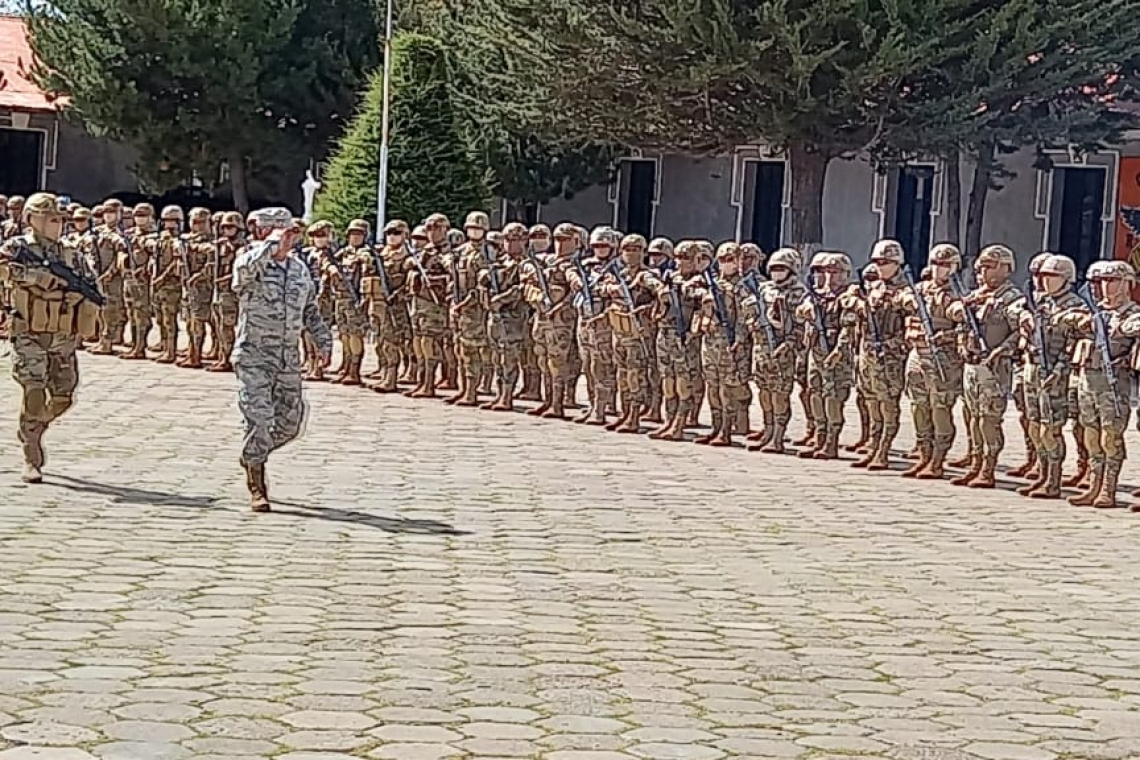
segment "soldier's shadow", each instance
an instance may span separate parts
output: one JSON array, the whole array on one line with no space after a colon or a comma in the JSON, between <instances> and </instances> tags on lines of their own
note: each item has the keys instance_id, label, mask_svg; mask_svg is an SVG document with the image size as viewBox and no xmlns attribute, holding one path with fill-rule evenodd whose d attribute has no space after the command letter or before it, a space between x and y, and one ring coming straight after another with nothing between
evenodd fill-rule
<instances>
[{"instance_id":1,"label":"soldier's shadow","mask_svg":"<svg viewBox=\"0 0 1140 760\"><path fill-rule=\"evenodd\" d=\"M118 504L165 506L190 508L209 509L217 508L218 498L206 496L189 496L147 489L142 489L119 485L111 485L63 475L48 474L45 478L45 485L54 486L74 492L109 497Z\"/></svg>"},{"instance_id":2,"label":"soldier's shadow","mask_svg":"<svg viewBox=\"0 0 1140 760\"><path fill-rule=\"evenodd\" d=\"M375 528L389 533L449 536L468 536L471 532L460 530L445 522L425 519L409 519L385 516L348 509L308 505L273 499L272 514L349 523Z\"/></svg>"}]
</instances>

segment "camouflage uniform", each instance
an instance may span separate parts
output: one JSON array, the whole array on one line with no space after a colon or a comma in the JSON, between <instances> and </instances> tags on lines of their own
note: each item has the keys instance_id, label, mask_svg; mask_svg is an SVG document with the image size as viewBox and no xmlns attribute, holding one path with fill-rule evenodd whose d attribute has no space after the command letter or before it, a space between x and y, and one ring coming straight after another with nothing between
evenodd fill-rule
<instances>
[{"instance_id":1,"label":"camouflage uniform","mask_svg":"<svg viewBox=\"0 0 1140 760\"><path fill-rule=\"evenodd\" d=\"M1066 322L1069 312L1084 309L1083 301L1070 289L1076 277L1076 267L1069 257L1047 254L1034 273L1040 288L1035 287L1036 297L1031 305L1027 298L1018 304L1017 316L1020 330L1020 347L1023 358L1021 387L1029 434L1040 461L1038 477L1031 484L1018 490L1022 495L1038 498L1056 499L1061 497L1062 470L1066 452L1063 428L1070 415L1068 391L1071 372L1071 360L1075 339L1072 329Z\"/></svg>"},{"instance_id":2,"label":"camouflage uniform","mask_svg":"<svg viewBox=\"0 0 1140 760\"><path fill-rule=\"evenodd\" d=\"M213 311L215 247L209 231L209 210L202 208L194 208L189 215L191 231L186 239L185 248L183 286L188 319L187 328L190 343L188 355L178 365L186 368L201 369L207 332L213 321Z\"/></svg>"},{"instance_id":3,"label":"camouflage uniform","mask_svg":"<svg viewBox=\"0 0 1140 760\"><path fill-rule=\"evenodd\" d=\"M437 248L429 243L421 248L418 255L409 256L406 263L411 301L410 315L417 372L417 386L405 395L418 398L435 397L438 384L437 374L443 358L444 339L448 332L447 298L449 279L445 264ZM421 226L413 230L412 239L426 241L428 232Z\"/></svg>"},{"instance_id":4,"label":"camouflage uniform","mask_svg":"<svg viewBox=\"0 0 1140 760\"><path fill-rule=\"evenodd\" d=\"M12 374L23 390L19 418L19 434L25 461L23 480L29 483L41 483L44 460L41 439L49 425L71 407L79 378L76 350L79 339L95 337L97 330L99 308L75 292L65 289L65 282L51 273L47 267L27 265L14 260L25 247L38 259L60 262L82 277L91 278L80 251L60 243L64 221L54 194L38 193L28 199L24 211L28 223L27 232L8 239L0 247L0 281L5 284L11 299L10 341L14 356Z\"/></svg>"},{"instance_id":5,"label":"camouflage uniform","mask_svg":"<svg viewBox=\"0 0 1140 760\"><path fill-rule=\"evenodd\" d=\"M323 285L323 267L326 260L333 252L331 248L335 231L334 225L326 220L317 220L305 230L310 245L301 249L300 258L307 266L311 278L318 290L317 300L318 310L322 317L322 323L331 328L334 318L330 309L334 308L331 291ZM319 348L313 335L303 326L302 334L305 368L302 379L306 381L322 382L326 380L324 368Z\"/></svg>"},{"instance_id":6,"label":"camouflage uniform","mask_svg":"<svg viewBox=\"0 0 1140 760\"><path fill-rule=\"evenodd\" d=\"M360 219L354 219L347 228L348 245L324 259L321 265L322 285L332 296L338 335L343 351L342 371L332 382L352 386L361 385L361 369L364 352L364 342L369 322L361 295L361 282L363 268L366 262L371 260L371 249L365 244L369 228L368 223Z\"/></svg>"},{"instance_id":7,"label":"camouflage uniform","mask_svg":"<svg viewBox=\"0 0 1140 760\"><path fill-rule=\"evenodd\" d=\"M381 393L396 392L401 359L401 348L410 338L410 326L407 308L406 273L407 248L405 242L410 231L405 221L395 220L388 223L385 228L386 243L372 259L365 262L363 289L370 316L378 361L377 383L371 386L374 391Z\"/></svg>"},{"instance_id":8,"label":"camouflage uniform","mask_svg":"<svg viewBox=\"0 0 1140 760\"><path fill-rule=\"evenodd\" d=\"M694 442L716 446L731 446L737 407L747 398L746 377L741 377L739 350L736 334L738 323L739 306L737 297L739 248L735 242L720 246L717 257L720 268L716 274L711 267L705 271L702 285L701 308L694 322L693 332L701 342L701 364L712 421L712 427L708 434L698 437ZM698 245L707 250L712 244L699 240Z\"/></svg>"},{"instance_id":9,"label":"camouflage uniform","mask_svg":"<svg viewBox=\"0 0 1140 760\"><path fill-rule=\"evenodd\" d=\"M810 447L798 455L804 458L834 459L838 457L838 442L844 423L844 408L854 383L853 352L854 342L849 328L855 321L853 293L846 291L851 269L849 259L843 253L819 252L813 258L810 271L822 280L818 283L809 283L805 292L806 296L797 309L797 319L804 324L804 348L807 354L807 385L815 438Z\"/></svg>"},{"instance_id":10,"label":"camouflage uniform","mask_svg":"<svg viewBox=\"0 0 1140 760\"><path fill-rule=\"evenodd\" d=\"M543 399L542 391L545 373L539 362L533 332L534 309L528 301L526 308L526 325L521 349L520 370L522 377L522 387L519 393L519 399L526 401L539 401ZM548 256L551 245L551 231L545 224L535 224L527 232L527 240L524 251L525 260L529 262L536 258L543 260ZM523 270L533 268L528 263Z\"/></svg>"},{"instance_id":11,"label":"camouflage uniform","mask_svg":"<svg viewBox=\"0 0 1140 760\"><path fill-rule=\"evenodd\" d=\"M876 243L870 256L877 280L867 285L851 309L858 319L857 381L863 396L866 409L869 450L853 466L875 471L888 470L890 452L900 426L900 401L905 389L906 346L904 340L904 315L899 306L899 297L906 287L902 272L904 256L900 243L893 240L881 240Z\"/></svg>"},{"instance_id":12,"label":"camouflage uniform","mask_svg":"<svg viewBox=\"0 0 1140 760\"><path fill-rule=\"evenodd\" d=\"M1126 454L1124 436L1131 413L1130 399L1131 375L1137 364L1137 351L1140 344L1140 308L1132 301L1130 292L1135 280L1135 272L1126 261L1097 261L1089 266L1086 275L1092 289L1087 298L1096 304L1095 314L1088 308L1068 312L1059 320L1075 331L1076 342L1072 363L1078 378L1078 398L1079 412L1092 469L1092 482L1087 490L1069 500L1072 505L1115 508L1118 477ZM1103 325L1106 343L1098 335L1097 322ZM1108 353L1110 367L1105 366L1103 354Z\"/></svg>"},{"instance_id":13,"label":"camouflage uniform","mask_svg":"<svg viewBox=\"0 0 1140 760\"><path fill-rule=\"evenodd\" d=\"M427 233L434 256L441 263L443 270L449 273L453 247L449 218L440 213L434 213L425 219L423 225ZM454 334L449 323L440 340L440 363L442 375L439 387L446 390L458 390L458 360Z\"/></svg>"},{"instance_id":14,"label":"camouflage uniform","mask_svg":"<svg viewBox=\"0 0 1140 760\"><path fill-rule=\"evenodd\" d=\"M575 316L568 277L578 232L571 224L560 224L554 230L555 251L549 264L536 254L524 268L522 277L524 297L534 313L531 331L537 362L545 379L543 403L527 414L556 419L564 419L567 384L570 380L570 358L575 338L574 324Z\"/></svg>"},{"instance_id":15,"label":"camouflage uniform","mask_svg":"<svg viewBox=\"0 0 1140 760\"><path fill-rule=\"evenodd\" d=\"M643 411L645 420L660 425L666 421L662 415L663 393L662 379L657 357L657 319L648 319L645 325L650 334L648 345L650 354L648 372L648 395L647 402ZM650 241L647 251L647 262L654 275L654 281L660 281L666 271L670 271L675 267L674 256L675 250L672 241L662 236Z\"/></svg>"},{"instance_id":16,"label":"camouflage uniform","mask_svg":"<svg viewBox=\"0 0 1140 760\"><path fill-rule=\"evenodd\" d=\"M7 198L7 218L0 225L0 240L7 240L22 234L24 230L24 218L23 214L25 203L25 197L17 195Z\"/></svg>"},{"instance_id":17,"label":"camouflage uniform","mask_svg":"<svg viewBox=\"0 0 1140 760\"><path fill-rule=\"evenodd\" d=\"M498 411L512 411L519 376L522 345L527 329L527 305L522 296L521 277L521 263L517 257L526 243L526 228L518 223L510 223L503 229L502 236L507 249L492 258L479 275L480 297L487 314L487 335L497 378L497 397L482 408ZM494 251L495 246L489 242L489 250Z\"/></svg>"},{"instance_id":18,"label":"camouflage uniform","mask_svg":"<svg viewBox=\"0 0 1140 760\"><path fill-rule=\"evenodd\" d=\"M696 241L680 241L674 251L678 268L658 275L651 283L656 299L653 321L656 325L656 356L666 418L660 427L650 433L650 438L680 441L690 418L694 388L701 373L701 344L699 338L690 333L695 316L699 312L704 291L700 284L695 262L698 252Z\"/></svg>"},{"instance_id":19,"label":"camouflage uniform","mask_svg":"<svg viewBox=\"0 0 1140 760\"><path fill-rule=\"evenodd\" d=\"M451 328L460 370L459 391L446 401L463 406L475 406L478 402L478 394L488 367L493 366L487 331L488 317L486 306L479 290L479 278L493 257L487 237L490 221L485 213L476 211L467 215L464 227L469 240L458 248L454 248L449 263L449 279L451 302L450 314Z\"/></svg>"},{"instance_id":20,"label":"camouflage uniform","mask_svg":"<svg viewBox=\"0 0 1140 760\"><path fill-rule=\"evenodd\" d=\"M741 283L746 294L741 301L741 310L747 328L752 335L752 353L748 376L755 382L758 402L763 413L763 427L748 450L784 454L784 435L791 418L790 401L796 378L798 343L803 328L795 314L806 292L798 278L800 263L799 253L791 249L781 249L773 253L768 264L772 279L762 283L756 278L744 278Z\"/></svg>"},{"instance_id":21,"label":"camouflage uniform","mask_svg":"<svg viewBox=\"0 0 1140 760\"><path fill-rule=\"evenodd\" d=\"M957 325L947 313L954 300L947 277L961 266L961 257L956 247L949 244L938 244L932 248L929 258L932 269L940 273L899 293L898 305L906 314L905 339L910 349L906 365L907 392L911 402L919 459L903 476L924 479L939 479L943 478L946 455L953 444L956 432L953 416L954 406L962 391L962 363L957 349ZM928 325L923 317L923 312L931 318Z\"/></svg>"},{"instance_id":22,"label":"camouflage uniform","mask_svg":"<svg viewBox=\"0 0 1140 760\"><path fill-rule=\"evenodd\" d=\"M184 219L182 210L176 206L167 206L162 213L163 230L151 245L151 299L158 323L162 351L156 362L164 364L172 364L176 361L179 329L179 316L182 294L181 279L185 268L186 245L181 233Z\"/></svg>"},{"instance_id":23,"label":"camouflage uniform","mask_svg":"<svg viewBox=\"0 0 1140 760\"><path fill-rule=\"evenodd\" d=\"M121 202L111 199L104 203L104 224L95 230L90 263L105 302L101 310L101 330L99 344L92 350L92 354L112 355L114 345L123 343L126 320L123 275L119 267L120 260L127 250L128 243L120 229Z\"/></svg>"},{"instance_id":24,"label":"camouflage uniform","mask_svg":"<svg viewBox=\"0 0 1140 760\"><path fill-rule=\"evenodd\" d=\"M242 223L241 215L236 212L228 212L223 215L219 227L220 235L214 243L214 287L212 310L217 342L217 361L207 369L212 372L229 372L233 370L231 356L235 343L235 335L239 314L238 296L232 288L234 266L243 244L240 234Z\"/></svg>"},{"instance_id":25,"label":"camouflage uniform","mask_svg":"<svg viewBox=\"0 0 1140 760\"><path fill-rule=\"evenodd\" d=\"M650 273L643 265L647 243L641 235L627 235L619 246L621 259L599 283L597 291L609 301L607 316L612 334L612 347L616 370L617 388L621 398L622 416L616 421L607 425L607 429L624 433L639 433L642 409L646 401L649 381L648 369L651 356L649 346L653 336L649 326L649 313L656 299L649 280Z\"/></svg>"},{"instance_id":26,"label":"camouflage uniform","mask_svg":"<svg viewBox=\"0 0 1140 760\"><path fill-rule=\"evenodd\" d=\"M950 308L951 319L965 323L967 310L971 312L981 335L974 335L970 328L963 331L960 352L964 362L963 379L963 399L967 420L971 430L971 467L964 475L953 480L952 484L980 488L995 488L995 473L997 462L1004 445L1003 418L1012 384L1012 364L1018 341L1016 304L1023 296L1007 279L1016 265L1012 251L1004 246L996 245L984 248L979 254L976 262L981 283L988 277L994 283L993 288L984 284Z\"/></svg>"},{"instance_id":27,"label":"camouflage uniform","mask_svg":"<svg viewBox=\"0 0 1140 760\"><path fill-rule=\"evenodd\" d=\"M1027 461L1017 467L1009 470L1006 474L1012 477L1029 476L1032 481L1042 475L1044 469L1038 468L1037 435L1031 431L1031 422L1027 405L1027 391L1024 386L1028 359L1025 342L1023 338L1019 343L1020 349L1015 357L1011 394L1018 414L1018 422L1022 430ZM1028 267L1030 279L1026 289L1033 288L1033 280L1037 275L1041 264L1053 254L1043 251L1030 260ZM1019 315L1026 308L1023 301L1018 308ZM1072 373L1066 373L1067 377Z\"/></svg>"},{"instance_id":28,"label":"camouflage uniform","mask_svg":"<svg viewBox=\"0 0 1140 760\"><path fill-rule=\"evenodd\" d=\"M589 258L577 258L569 275L570 285L575 294L574 303L578 313L578 345L590 395L590 409L574 421L594 425L605 425L607 411L614 406L615 372L613 361L612 332L606 313L606 300L597 290L596 286L606 268L610 265L613 248L616 243L614 232L608 228L597 228L590 234L590 243L595 255Z\"/></svg>"},{"instance_id":29,"label":"camouflage uniform","mask_svg":"<svg viewBox=\"0 0 1140 760\"><path fill-rule=\"evenodd\" d=\"M131 347L127 353L121 354L121 358L131 360L141 360L146 358L147 342L152 325L152 308L150 282L151 260L158 234L153 228L153 208L148 204L139 204L133 210L134 228L127 238L126 250L121 252L118 267L124 278L124 299L131 331Z\"/></svg>"},{"instance_id":30,"label":"camouflage uniform","mask_svg":"<svg viewBox=\"0 0 1140 760\"><path fill-rule=\"evenodd\" d=\"M316 289L305 263L292 252L282 252L276 243L260 242L249 246L233 265L232 291L240 298L240 316L232 362L239 385L238 402L244 421L242 460L255 511L263 511L269 508L264 466L270 454L297 437L301 431L306 412L302 394L300 343L302 327L309 330L325 356L332 351L332 335L320 320L316 304ZM289 227L292 217L286 209L270 209L253 214L257 229Z\"/></svg>"}]
</instances>

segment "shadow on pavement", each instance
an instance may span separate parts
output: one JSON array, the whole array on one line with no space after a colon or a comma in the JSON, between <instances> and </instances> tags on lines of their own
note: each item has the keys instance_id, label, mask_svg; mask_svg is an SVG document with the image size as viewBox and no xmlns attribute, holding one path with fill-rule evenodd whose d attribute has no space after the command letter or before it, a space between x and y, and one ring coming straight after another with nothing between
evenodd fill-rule
<instances>
[{"instance_id":1,"label":"shadow on pavement","mask_svg":"<svg viewBox=\"0 0 1140 760\"><path fill-rule=\"evenodd\" d=\"M153 490L141 489L118 485L110 485L62 475L47 475L44 484L62 488L74 492L111 497L116 503L213 509L218 501L217 497L199 496L188 496Z\"/></svg>"},{"instance_id":2,"label":"shadow on pavement","mask_svg":"<svg viewBox=\"0 0 1140 760\"><path fill-rule=\"evenodd\" d=\"M464 536L471 534L467 531L460 530L447 523L433 520L387 517L353 510L312 506L273 499L272 514L321 519L336 522L352 523L379 529L389 533L419 534L449 536Z\"/></svg>"}]
</instances>

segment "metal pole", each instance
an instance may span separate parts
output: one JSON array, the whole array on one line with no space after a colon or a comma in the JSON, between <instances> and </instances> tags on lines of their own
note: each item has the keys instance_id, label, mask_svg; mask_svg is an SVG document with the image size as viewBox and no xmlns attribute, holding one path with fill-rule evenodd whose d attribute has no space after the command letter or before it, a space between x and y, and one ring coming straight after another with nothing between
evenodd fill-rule
<instances>
[{"instance_id":1,"label":"metal pole","mask_svg":"<svg viewBox=\"0 0 1140 760\"><path fill-rule=\"evenodd\" d=\"M383 228L386 222L386 202L388 173L389 139L390 87L392 67L392 47L394 0L387 0L386 22L383 49L384 60L383 77L381 142L379 150L379 165L377 187L377 214L375 231L378 241L381 237Z\"/></svg>"}]
</instances>

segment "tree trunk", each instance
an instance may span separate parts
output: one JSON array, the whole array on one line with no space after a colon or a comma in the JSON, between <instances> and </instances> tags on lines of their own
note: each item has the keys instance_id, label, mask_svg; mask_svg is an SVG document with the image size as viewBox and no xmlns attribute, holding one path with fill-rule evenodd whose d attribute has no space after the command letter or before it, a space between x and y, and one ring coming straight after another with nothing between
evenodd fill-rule
<instances>
[{"instance_id":1,"label":"tree trunk","mask_svg":"<svg viewBox=\"0 0 1140 760\"><path fill-rule=\"evenodd\" d=\"M228 159L233 201L236 210L244 216L250 212L250 202L248 194L245 157L240 148L232 147L229 153Z\"/></svg>"},{"instance_id":2,"label":"tree trunk","mask_svg":"<svg viewBox=\"0 0 1140 760\"><path fill-rule=\"evenodd\" d=\"M961 151L954 151L945 163L947 175L946 189L947 201L946 210L947 232L946 241L957 246L961 246L961 216L962 212L961 161Z\"/></svg>"},{"instance_id":3,"label":"tree trunk","mask_svg":"<svg viewBox=\"0 0 1140 760\"><path fill-rule=\"evenodd\" d=\"M809 257L823 247L823 198L826 175L832 156L814 146L799 142L792 142L788 149L791 178L791 245L801 251L807 261Z\"/></svg>"},{"instance_id":4,"label":"tree trunk","mask_svg":"<svg viewBox=\"0 0 1140 760\"><path fill-rule=\"evenodd\" d=\"M984 214L994 166L995 147L993 143L983 143L979 147L975 162L975 169L968 203L965 253L968 260L972 260L981 249Z\"/></svg>"}]
</instances>

